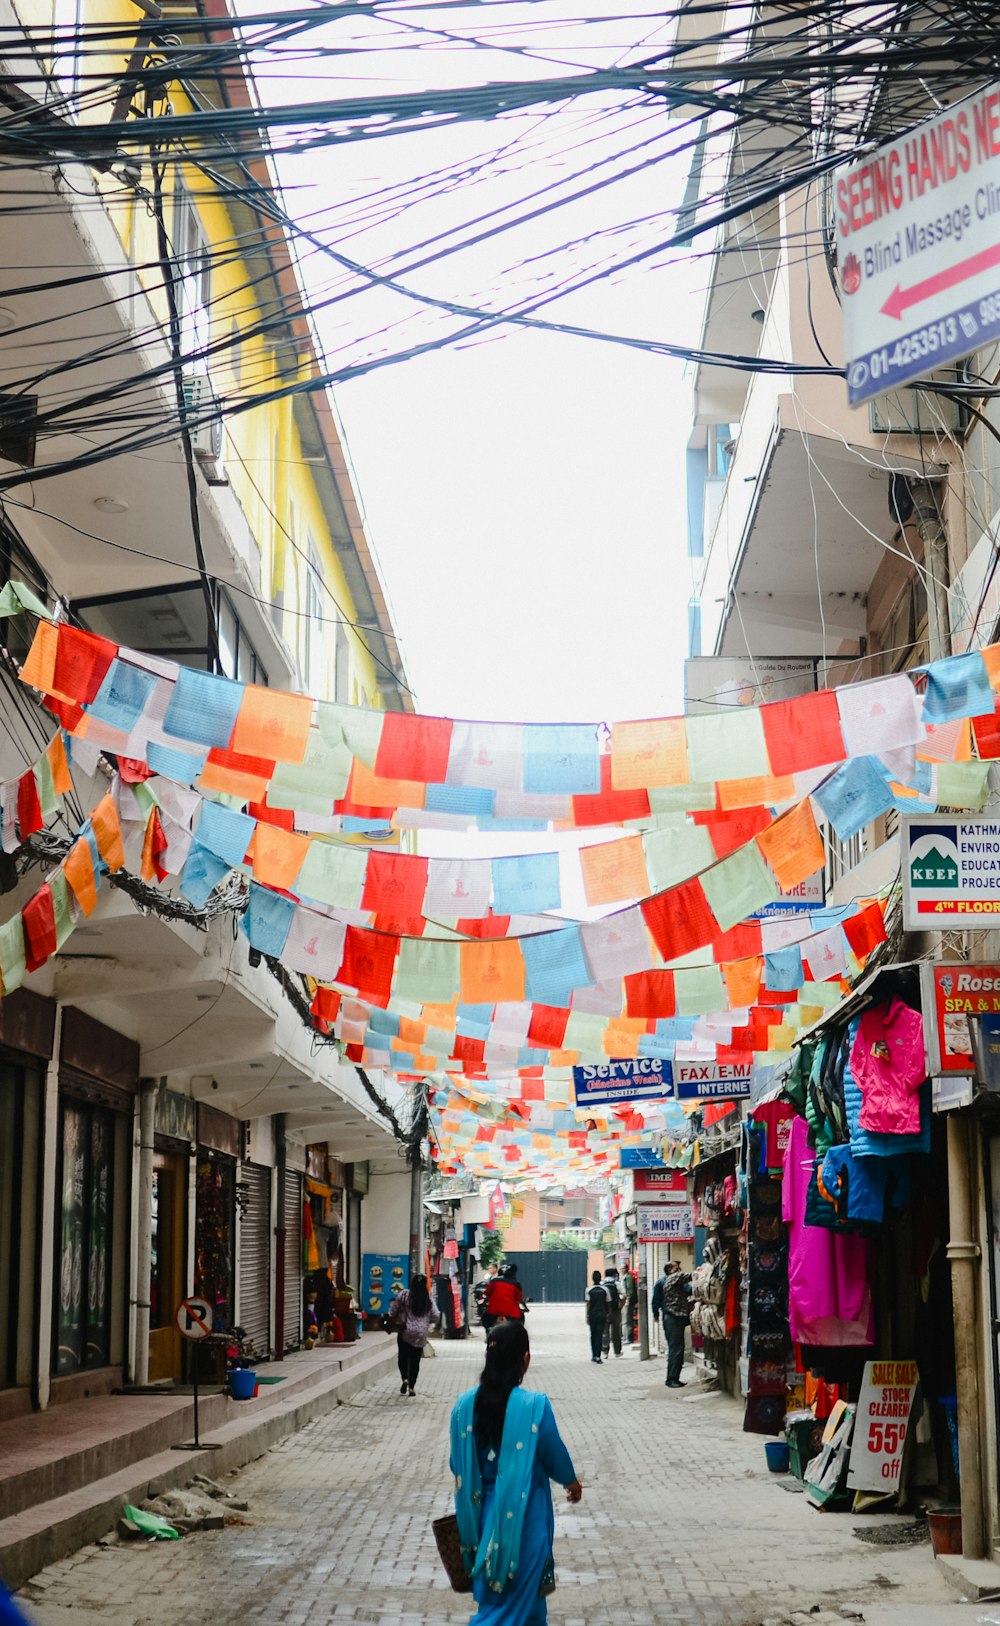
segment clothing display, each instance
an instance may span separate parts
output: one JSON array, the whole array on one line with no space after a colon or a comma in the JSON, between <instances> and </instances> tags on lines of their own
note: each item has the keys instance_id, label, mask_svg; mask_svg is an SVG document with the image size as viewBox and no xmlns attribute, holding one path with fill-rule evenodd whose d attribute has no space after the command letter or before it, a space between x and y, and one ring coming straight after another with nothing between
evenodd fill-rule
<instances>
[{"instance_id":1,"label":"clothing display","mask_svg":"<svg viewBox=\"0 0 1000 1626\"><path fill-rule=\"evenodd\" d=\"M862 1091L863 1101L859 1119L862 1129L885 1134L919 1134L921 1126L920 1104L917 1093L926 1076L922 1014L897 998L888 1003L871 1006L860 1018L851 1044L850 1063L853 1076Z\"/></svg>"},{"instance_id":2,"label":"clothing display","mask_svg":"<svg viewBox=\"0 0 1000 1626\"><path fill-rule=\"evenodd\" d=\"M808 1126L803 1118L796 1118L789 1138L782 1185L782 1217L788 1227L789 1250L788 1310L792 1338L801 1343L826 1346L869 1345L875 1340L871 1287L872 1254L868 1239L851 1233L840 1234L806 1224L806 1210L810 1181L815 1165L808 1143Z\"/></svg>"}]
</instances>

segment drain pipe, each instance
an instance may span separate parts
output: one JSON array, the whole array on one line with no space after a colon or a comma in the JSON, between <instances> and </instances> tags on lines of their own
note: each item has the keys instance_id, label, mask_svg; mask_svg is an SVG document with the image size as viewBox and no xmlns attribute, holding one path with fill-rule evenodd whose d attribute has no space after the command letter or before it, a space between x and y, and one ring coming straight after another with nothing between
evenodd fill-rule
<instances>
[{"instance_id":1,"label":"drain pipe","mask_svg":"<svg viewBox=\"0 0 1000 1626\"><path fill-rule=\"evenodd\" d=\"M139 1152L137 1234L136 1243L135 1334L133 1382L139 1388L145 1387L149 1380L150 1293L152 1253L152 1220L155 1122L157 1080L143 1077L140 1081L139 1108Z\"/></svg>"},{"instance_id":2,"label":"drain pipe","mask_svg":"<svg viewBox=\"0 0 1000 1626\"><path fill-rule=\"evenodd\" d=\"M978 1355L980 1344L979 1268L981 1251L976 1241L972 1201L975 1178L973 1139L976 1127L960 1108L947 1113L947 1156L949 1199L949 1238L947 1253L951 1268L955 1356L963 1557L977 1560L987 1556L980 1425L980 1380ZM947 538L934 488L925 482L916 482L910 487L918 533L924 548L924 566L927 578L928 644L931 661L951 654Z\"/></svg>"}]
</instances>

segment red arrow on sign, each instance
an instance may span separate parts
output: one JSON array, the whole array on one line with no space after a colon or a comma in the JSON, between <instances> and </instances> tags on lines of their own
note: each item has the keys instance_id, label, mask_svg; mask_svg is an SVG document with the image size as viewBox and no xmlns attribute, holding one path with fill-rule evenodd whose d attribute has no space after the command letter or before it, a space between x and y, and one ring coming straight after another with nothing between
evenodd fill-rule
<instances>
[{"instance_id":1,"label":"red arrow on sign","mask_svg":"<svg viewBox=\"0 0 1000 1626\"><path fill-rule=\"evenodd\" d=\"M881 308L882 313L899 320L907 309L1000 263L1000 242L906 289L901 288L898 283Z\"/></svg>"}]
</instances>

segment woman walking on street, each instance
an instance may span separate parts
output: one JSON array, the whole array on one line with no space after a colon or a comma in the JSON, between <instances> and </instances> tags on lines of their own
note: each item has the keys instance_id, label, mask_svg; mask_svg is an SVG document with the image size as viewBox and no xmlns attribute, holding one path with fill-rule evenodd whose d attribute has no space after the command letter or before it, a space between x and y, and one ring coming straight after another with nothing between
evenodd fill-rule
<instances>
[{"instance_id":1,"label":"woman walking on street","mask_svg":"<svg viewBox=\"0 0 1000 1626\"><path fill-rule=\"evenodd\" d=\"M545 1394L525 1392L520 1386L530 1363L529 1339L522 1321L498 1324L488 1335L485 1364L478 1388L461 1395L452 1412L450 1465L455 1478L455 1505L463 1556L473 1580L473 1594L478 1605L474 1626L543 1626L547 1619L546 1596L555 1587L552 1554L554 1524L550 1479L565 1486L568 1502L579 1503L583 1490L558 1430L551 1405Z\"/></svg>"},{"instance_id":2,"label":"woman walking on street","mask_svg":"<svg viewBox=\"0 0 1000 1626\"><path fill-rule=\"evenodd\" d=\"M412 1278L409 1289L401 1294L394 1305L392 1315L397 1334L398 1366L401 1380L400 1393L413 1397L424 1349L428 1343L430 1322L440 1322L440 1315L429 1294L426 1275L418 1274Z\"/></svg>"}]
</instances>

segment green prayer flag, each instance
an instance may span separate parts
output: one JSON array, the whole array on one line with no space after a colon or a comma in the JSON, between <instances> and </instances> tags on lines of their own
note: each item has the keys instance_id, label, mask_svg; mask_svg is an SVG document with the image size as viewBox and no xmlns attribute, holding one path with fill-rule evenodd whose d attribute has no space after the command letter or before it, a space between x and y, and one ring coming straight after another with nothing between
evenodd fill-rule
<instances>
[{"instance_id":1,"label":"green prayer flag","mask_svg":"<svg viewBox=\"0 0 1000 1626\"><path fill-rule=\"evenodd\" d=\"M393 987L394 993L400 996L418 998L427 1003L447 1003L452 999L459 985L459 963L460 952L458 944L429 940L405 938L401 940ZM450 1054L451 1040L450 1034L446 1039L445 1055ZM425 1042L428 1049L433 1048L429 1042Z\"/></svg>"},{"instance_id":2,"label":"green prayer flag","mask_svg":"<svg viewBox=\"0 0 1000 1626\"><path fill-rule=\"evenodd\" d=\"M675 971L674 976L674 987L677 1016L687 1016L710 1014L724 1010L728 1005L728 996L721 969L717 966Z\"/></svg>"},{"instance_id":3,"label":"green prayer flag","mask_svg":"<svg viewBox=\"0 0 1000 1626\"><path fill-rule=\"evenodd\" d=\"M39 798L41 814L47 825L61 812L61 801L55 789L51 766L47 755L43 754L34 767L33 771Z\"/></svg>"},{"instance_id":4,"label":"green prayer flag","mask_svg":"<svg viewBox=\"0 0 1000 1626\"><path fill-rule=\"evenodd\" d=\"M23 583L10 580L0 591L0 618L28 611L47 620L50 616L50 612L33 591Z\"/></svg>"},{"instance_id":5,"label":"green prayer flag","mask_svg":"<svg viewBox=\"0 0 1000 1626\"><path fill-rule=\"evenodd\" d=\"M765 776L771 774L761 715L757 708L735 708L728 711L690 716L685 719L690 773L694 781L722 781Z\"/></svg>"},{"instance_id":6,"label":"green prayer flag","mask_svg":"<svg viewBox=\"0 0 1000 1626\"><path fill-rule=\"evenodd\" d=\"M708 828L685 821L678 826L648 831L643 838L648 875L654 892L662 891L701 872L714 862L715 854Z\"/></svg>"},{"instance_id":7,"label":"green prayer flag","mask_svg":"<svg viewBox=\"0 0 1000 1626\"><path fill-rule=\"evenodd\" d=\"M26 972L25 949L22 914L18 913L0 927L0 976L2 980L4 994L9 994L21 985Z\"/></svg>"},{"instance_id":8,"label":"green prayer flag","mask_svg":"<svg viewBox=\"0 0 1000 1626\"><path fill-rule=\"evenodd\" d=\"M72 933L76 923L73 918L71 906L69 886L64 871L59 867L48 878L53 904L57 951L61 948Z\"/></svg>"},{"instance_id":9,"label":"green prayer flag","mask_svg":"<svg viewBox=\"0 0 1000 1626\"><path fill-rule=\"evenodd\" d=\"M301 897L347 909L360 908L367 867L368 852L361 847L335 846L313 838L295 885L296 893Z\"/></svg>"},{"instance_id":10,"label":"green prayer flag","mask_svg":"<svg viewBox=\"0 0 1000 1626\"><path fill-rule=\"evenodd\" d=\"M943 807L978 810L985 806L988 793L989 762L965 761L938 764L936 768L936 790L938 806Z\"/></svg>"},{"instance_id":11,"label":"green prayer flag","mask_svg":"<svg viewBox=\"0 0 1000 1626\"><path fill-rule=\"evenodd\" d=\"M702 887L721 930L726 931L780 897L780 889L755 842L751 841L702 875Z\"/></svg>"}]
</instances>

